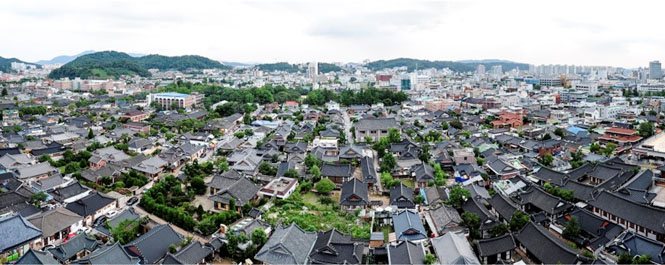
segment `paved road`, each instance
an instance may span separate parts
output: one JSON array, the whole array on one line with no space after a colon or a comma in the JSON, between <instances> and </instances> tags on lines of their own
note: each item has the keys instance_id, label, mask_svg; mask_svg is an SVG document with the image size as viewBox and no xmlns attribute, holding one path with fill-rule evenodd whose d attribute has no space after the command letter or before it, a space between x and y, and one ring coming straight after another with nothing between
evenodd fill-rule
<instances>
[{"instance_id":1,"label":"paved road","mask_svg":"<svg viewBox=\"0 0 665 265\"><path fill-rule=\"evenodd\" d=\"M159 224L170 224L174 229L174 230L182 235L187 237L191 237L195 240L205 243L209 242L209 238L204 238L198 235L194 234L175 225L171 223L166 221L161 218L147 212L143 209L142 209L138 204L134 206L135 211L139 214L143 216L147 216L152 220Z\"/></svg>"}]
</instances>

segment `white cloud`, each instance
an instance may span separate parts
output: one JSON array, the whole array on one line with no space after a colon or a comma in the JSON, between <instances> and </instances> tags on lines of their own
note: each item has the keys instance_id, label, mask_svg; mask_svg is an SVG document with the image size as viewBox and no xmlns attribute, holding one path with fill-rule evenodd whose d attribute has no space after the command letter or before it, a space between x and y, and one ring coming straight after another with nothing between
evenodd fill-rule
<instances>
[{"instance_id":1,"label":"white cloud","mask_svg":"<svg viewBox=\"0 0 665 265\"><path fill-rule=\"evenodd\" d=\"M544 63L610 65L634 67L646 65L648 61L656 59L665 60L665 37L660 33L660 12L665 4L658 1L591 1L553 0L535 1L505 0L397 1L391 0L362 1L358 0L288 1L134 1L128 0L106 1L62 0L57 1L9 0L0 2L0 32L4 33L0 47L0 56L13 57L34 61L64 54L76 54L85 50L114 50L138 53L157 53L169 55L198 54L220 60L237 61L355 61L401 57L447 60L497 58L537 64Z\"/></svg>"}]
</instances>

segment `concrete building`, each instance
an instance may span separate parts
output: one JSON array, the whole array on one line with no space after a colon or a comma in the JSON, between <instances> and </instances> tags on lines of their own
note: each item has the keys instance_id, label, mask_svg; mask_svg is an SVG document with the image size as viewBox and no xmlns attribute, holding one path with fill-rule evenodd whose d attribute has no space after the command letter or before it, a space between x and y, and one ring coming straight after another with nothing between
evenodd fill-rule
<instances>
[{"instance_id":1,"label":"concrete building","mask_svg":"<svg viewBox=\"0 0 665 265\"><path fill-rule=\"evenodd\" d=\"M662 75L661 63L658 61L651 61L649 64L649 79L661 79L663 74Z\"/></svg>"},{"instance_id":2,"label":"concrete building","mask_svg":"<svg viewBox=\"0 0 665 265\"><path fill-rule=\"evenodd\" d=\"M163 109L174 109L191 108L200 105L203 99L203 95L194 93L192 94L186 94L171 92L166 93L150 94L148 98L148 104L152 104L153 102L158 106L159 106Z\"/></svg>"}]
</instances>

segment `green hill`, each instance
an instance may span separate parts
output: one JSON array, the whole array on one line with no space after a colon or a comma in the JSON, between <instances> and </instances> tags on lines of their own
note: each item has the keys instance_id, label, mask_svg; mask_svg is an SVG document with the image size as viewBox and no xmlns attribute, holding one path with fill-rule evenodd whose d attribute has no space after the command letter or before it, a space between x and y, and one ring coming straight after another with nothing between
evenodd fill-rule
<instances>
[{"instance_id":1,"label":"green hill","mask_svg":"<svg viewBox=\"0 0 665 265\"><path fill-rule=\"evenodd\" d=\"M171 70L204 69L214 68L225 69L230 68L218 62L204 57L191 55L185 56L176 56L172 57L159 55L150 55L139 57L133 57L125 53L113 51L104 51L83 55L53 71L49 75L50 78L56 79L66 77L71 78L80 77L85 79L90 78L116 78L123 75L136 75L145 77L150 76L148 69Z\"/></svg>"},{"instance_id":2,"label":"green hill","mask_svg":"<svg viewBox=\"0 0 665 265\"><path fill-rule=\"evenodd\" d=\"M290 64L285 62L280 62L276 63L260 64L256 65L256 66L259 70L268 72L279 71L283 71L287 72L292 73L298 72L300 70L298 66L294 64Z\"/></svg>"},{"instance_id":3,"label":"green hill","mask_svg":"<svg viewBox=\"0 0 665 265\"><path fill-rule=\"evenodd\" d=\"M11 63L13 62L17 62L29 64L36 65L39 67L41 67L37 64L34 64L25 62L20 60L16 58L8 58L0 57L0 71L3 72L8 73L6 72L11 72Z\"/></svg>"},{"instance_id":4,"label":"green hill","mask_svg":"<svg viewBox=\"0 0 665 265\"><path fill-rule=\"evenodd\" d=\"M421 69L434 68L439 69L448 68L457 72L466 72L475 71L477 65L482 64L488 69L496 65L501 65L504 71L505 71L517 68L524 70L528 69L528 64L497 60L477 61L434 61L406 58L396 58L398 59L384 60L380 60L371 62L366 65L369 69L378 70L389 68L402 67L407 67L409 72L417 69Z\"/></svg>"}]
</instances>

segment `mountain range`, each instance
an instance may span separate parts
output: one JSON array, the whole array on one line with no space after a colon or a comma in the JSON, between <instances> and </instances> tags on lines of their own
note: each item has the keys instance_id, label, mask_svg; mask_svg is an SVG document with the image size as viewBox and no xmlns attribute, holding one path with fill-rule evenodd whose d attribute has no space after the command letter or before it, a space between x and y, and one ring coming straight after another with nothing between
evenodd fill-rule
<instances>
[{"instance_id":1,"label":"mountain range","mask_svg":"<svg viewBox=\"0 0 665 265\"><path fill-rule=\"evenodd\" d=\"M151 75L148 69L171 70L204 69L216 68L219 69L230 69L230 67L205 57L193 55L178 56L148 55L137 57L132 56L126 53L114 51L103 51L82 55L58 68L52 71L48 77L56 79L65 77L72 78L78 77L85 78L117 78L123 75L135 75L147 77Z\"/></svg>"}]
</instances>

